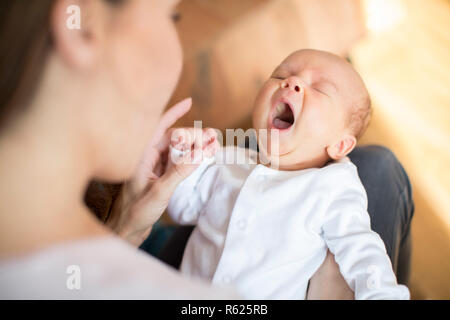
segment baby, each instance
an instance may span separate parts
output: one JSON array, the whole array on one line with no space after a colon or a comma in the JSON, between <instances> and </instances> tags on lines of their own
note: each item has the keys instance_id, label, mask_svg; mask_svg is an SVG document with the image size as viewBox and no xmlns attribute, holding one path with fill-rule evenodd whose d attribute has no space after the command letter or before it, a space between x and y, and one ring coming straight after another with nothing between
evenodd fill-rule
<instances>
[{"instance_id":1,"label":"baby","mask_svg":"<svg viewBox=\"0 0 450 320\"><path fill-rule=\"evenodd\" d=\"M277 150L270 148L272 135L266 134L264 142L258 134L260 152L267 159L278 164L276 169L259 161L257 152L241 148L227 147L216 153L217 144L210 130L205 141L189 142L179 134L178 138L172 140L172 147L177 150L196 148L200 145L210 155L215 153L214 157L205 158L194 172L179 185L169 203L168 211L173 220L181 224L196 224L195 228L187 244L181 266L181 272L189 276L207 279L217 284L232 283L246 299L305 299L308 282L324 261L328 249L333 253L343 276L354 293L356 299L409 299L409 290L404 286L398 285L383 242L379 236L371 230L365 190L358 176L357 169L346 156L351 152L368 125L371 111L369 95L361 78L348 62L332 54L314 50L302 50L293 53L278 66L257 95L253 113L253 125L258 132L263 129L277 133ZM242 164L226 162L230 157L244 156L247 161ZM184 135L193 135L192 129L185 129Z\"/></svg>"}]
</instances>

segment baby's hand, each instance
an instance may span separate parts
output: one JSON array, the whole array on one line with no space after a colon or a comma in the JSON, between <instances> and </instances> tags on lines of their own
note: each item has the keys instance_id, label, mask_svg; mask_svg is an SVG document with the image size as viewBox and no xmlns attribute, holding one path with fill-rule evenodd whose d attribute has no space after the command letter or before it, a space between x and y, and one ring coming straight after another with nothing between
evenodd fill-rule
<instances>
[{"instance_id":1,"label":"baby's hand","mask_svg":"<svg viewBox=\"0 0 450 320\"><path fill-rule=\"evenodd\" d=\"M193 164L196 167L205 158L212 158L220 148L219 142L217 140L217 134L215 130L211 128L204 129L194 128L178 128L173 131L171 137L171 151L169 155L169 161L174 165L180 169L187 170L192 169Z\"/></svg>"}]
</instances>

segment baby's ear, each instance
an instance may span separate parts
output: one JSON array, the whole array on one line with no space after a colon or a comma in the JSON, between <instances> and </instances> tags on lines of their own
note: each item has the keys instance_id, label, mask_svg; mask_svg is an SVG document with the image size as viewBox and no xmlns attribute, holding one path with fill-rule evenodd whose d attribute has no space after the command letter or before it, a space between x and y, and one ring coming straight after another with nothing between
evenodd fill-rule
<instances>
[{"instance_id":1,"label":"baby's ear","mask_svg":"<svg viewBox=\"0 0 450 320\"><path fill-rule=\"evenodd\" d=\"M330 157L334 160L339 160L343 158L349 154L354 148L356 145L357 140L356 139L353 135L349 134L345 134L341 139L334 144L331 145L326 148L327 152Z\"/></svg>"}]
</instances>

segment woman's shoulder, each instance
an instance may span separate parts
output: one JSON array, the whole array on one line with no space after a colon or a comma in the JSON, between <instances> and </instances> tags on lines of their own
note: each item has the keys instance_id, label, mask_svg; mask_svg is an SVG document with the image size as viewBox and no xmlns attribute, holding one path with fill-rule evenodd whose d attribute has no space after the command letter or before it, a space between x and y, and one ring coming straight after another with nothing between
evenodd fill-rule
<instances>
[{"instance_id":1,"label":"woman's shoulder","mask_svg":"<svg viewBox=\"0 0 450 320\"><path fill-rule=\"evenodd\" d=\"M188 299L221 299L236 298L234 291L230 288L214 288L206 283L193 281L182 277L180 273L166 266L155 258L114 236L106 236L97 238L92 238L59 244L29 255L0 262L0 298L5 299Z\"/></svg>"}]
</instances>

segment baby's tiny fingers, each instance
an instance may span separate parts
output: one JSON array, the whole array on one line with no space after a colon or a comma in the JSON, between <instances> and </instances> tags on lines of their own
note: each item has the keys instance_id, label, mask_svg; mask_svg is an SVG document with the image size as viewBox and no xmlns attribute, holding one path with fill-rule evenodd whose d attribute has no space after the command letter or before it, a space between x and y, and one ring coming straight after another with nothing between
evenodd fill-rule
<instances>
[{"instance_id":1,"label":"baby's tiny fingers","mask_svg":"<svg viewBox=\"0 0 450 320\"><path fill-rule=\"evenodd\" d=\"M214 157L218 150L219 150L220 146L219 141L218 143L217 139L214 139L211 143L204 148L203 153L203 157L209 158Z\"/></svg>"},{"instance_id":2,"label":"baby's tiny fingers","mask_svg":"<svg viewBox=\"0 0 450 320\"><path fill-rule=\"evenodd\" d=\"M210 128L206 128L208 129L204 129L203 134L203 145L204 147L211 143L215 140L217 136L217 132L214 129Z\"/></svg>"},{"instance_id":3,"label":"baby's tiny fingers","mask_svg":"<svg viewBox=\"0 0 450 320\"><path fill-rule=\"evenodd\" d=\"M205 142L209 142L211 140L216 138L217 136L217 131L211 128L208 128L203 131L203 141Z\"/></svg>"},{"instance_id":4,"label":"baby's tiny fingers","mask_svg":"<svg viewBox=\"0 0 450 320\"><path fill-rule=\"evenodd\" d=\"M171 146L182 151L187 149L190 148L190 135L188 131L184 129L180 128L179 129L175 129L172 133L171 138Z\"/></svg>"}]
</instances>

